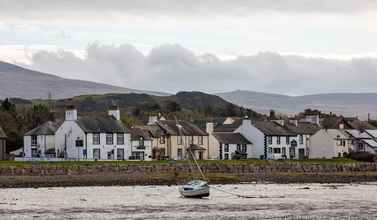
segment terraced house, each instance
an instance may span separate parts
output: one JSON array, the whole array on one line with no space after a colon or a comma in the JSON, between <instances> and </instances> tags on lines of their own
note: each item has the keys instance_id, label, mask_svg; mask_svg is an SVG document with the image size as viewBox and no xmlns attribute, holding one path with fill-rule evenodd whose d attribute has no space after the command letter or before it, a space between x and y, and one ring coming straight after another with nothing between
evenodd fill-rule
<instances>
[{"instance_id":1,"label":"terraced house","mask_svg":"<svg viewBox=\"0 0 377 220\"><path fill-rule=\"evenodd\" d=\"M150 123L142 128L148 130L150 134L153 139L153 144L154 158L159 159L164 158L169 159L180 160L188 158L191 156L193 156L198 159L209 159L209 153L208 155L209 146L208 148L209 143L208 134L197 126L190 122L178 120L158 120ZM194 155L192 155L188 152L193 152Z\"/></svg>"},{"instance_id":2,"label":"terraced house","mask_svg":"<svg viewBox=\"0 0 377 220\"><path fill-rule=\"evenodd\" d=\"M120 120L120 110L115 108L116 109L109 109L108 116L96 117L77 117L77 109L67 109L65 115L65 120L56 132L55 145L61 157L68 159L110 160L122 160L127 159L131 156L129 149L131 148L130 143L131 134L125 127Z\"/></svg>"}]
</instances>

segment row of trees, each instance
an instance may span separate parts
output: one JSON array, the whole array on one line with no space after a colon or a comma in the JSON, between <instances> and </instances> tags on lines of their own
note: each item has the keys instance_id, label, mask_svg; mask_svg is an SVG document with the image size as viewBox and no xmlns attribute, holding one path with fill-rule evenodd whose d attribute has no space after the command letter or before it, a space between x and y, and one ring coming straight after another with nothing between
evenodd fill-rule
<instances>
[{"instance_id":1,"label":"row of trees","mask_svg":"<svg viewBox=\"0 0 377 220\"><path fill-rule=\"evenodd\" d=\"M18 148L23 145L23 134L27 131L49 120L54 120L54 115L47 106L40 104L33 105L30 107L21 107L17 108L15 104L8 99L6 99L1 102L0 109L0 126L4 129L6 134L8 138L7 145L7 150L11 151Z\"/></svg>"}]
</instances>

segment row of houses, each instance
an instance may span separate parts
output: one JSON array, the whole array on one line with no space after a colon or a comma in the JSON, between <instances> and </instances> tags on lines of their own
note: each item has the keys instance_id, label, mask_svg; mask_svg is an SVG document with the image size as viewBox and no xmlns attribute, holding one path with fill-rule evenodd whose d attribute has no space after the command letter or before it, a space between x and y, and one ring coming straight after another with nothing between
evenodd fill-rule
<instances>
[{"instance_id":1,"label":"row of houses","mask_svg":"<svg viewBox=\"0 0 377 220\"><path fill-rule=\"evenodd\" d=\"M353 151L364 151L377 154L377 129L368 124L367 129L361 129L358 120L350 120L346 118L339 118L334 122L334 126L330 128L322 126L319 116L310 115L301 119L295 119L260 121L253 121L247 118L221 118L208 121L195 121L167 120L162 117L150 117L146 125L127 128L122 124L119 109L115 108L110 109L107 116L95 117L79 117L76 108L66 109L64 121L49 121L27 132L24 137L23 160L47 159L52 160L156 160L163 159L180 160L192 157L205 160L218 159L222 160L248 158L269 159L294 159L343 157Z\"/></svg>"}]
</instances>

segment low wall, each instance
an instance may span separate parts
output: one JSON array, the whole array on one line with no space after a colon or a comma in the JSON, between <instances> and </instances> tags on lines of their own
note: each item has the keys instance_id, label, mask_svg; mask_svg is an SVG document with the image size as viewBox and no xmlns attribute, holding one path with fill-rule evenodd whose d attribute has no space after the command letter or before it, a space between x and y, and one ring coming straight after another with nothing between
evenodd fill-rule
<instances>
[{"instance_id":1,"label":"low wall","mask_svg":"<svg viewBox=\"0 0 377 220\"><path fill-rule=\"evenodd\" d=\"M75 165L69 166L54 166L53 164L49 164L48 166L35 164L35 165L20 167L0 167L0 175L7 176L54 175L79 175L107 173L117 173L126 174L130 173L134 174L153 173L169 173L180 172L191 173L191 166L187 164L160 164L142 165L138 164L120 165L116 165L112 164L108 165L101 165L79 166ZM280 173L335 173L343 172L347 173L354 172L377 172L377 163L361 163L339 164L316 164L294 163L277 163L257 165L253 164L215 164L203 164L201 167L204 173L221 173L244 174L257 174ZM194 167L194 172L198 172L197 171Z\"/></svg>"},{"instance_id":2,"label":"low wall","mask_svg":"<svg viewBox=\"0 0 377 220\"><path fill-rule=\"evenodd\" d=\"M180 184L186 181L194 175L199 176L198 172L195 168L191 173L191 166L187 164L118 164L63 165L65 166L51 164L31 164L27 166L18 167L14 166L8 167L0 167L0 187L42 187L65 186L93 186L116 185L161 185ZM228 164L220 163L202 164L201 167L206 176L211 183L228 184L226 183L257 182L294 183L340 183L363 182L367 181L372 182L377 182L377 163L357 163L335 164L316 164L294 163L279 163L256 164Z\"/></svg>"}]
</instances>

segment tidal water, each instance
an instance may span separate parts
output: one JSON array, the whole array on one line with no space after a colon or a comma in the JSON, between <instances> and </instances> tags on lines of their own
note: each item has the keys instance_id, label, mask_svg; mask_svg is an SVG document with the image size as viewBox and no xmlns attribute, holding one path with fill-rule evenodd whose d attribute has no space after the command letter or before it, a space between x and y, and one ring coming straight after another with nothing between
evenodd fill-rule
<instances>
[{"instance_id":1,"label":"tidal water","mask_svg":"<svg viewBox=\"0 0 377 220\"><path fill-rule=\"evenodd\" d=\"M186 199L180 197L177 186L91 187L41 188L0 189L0 219L145 219L377 219L377 183L368 183L364 184L258 184L218 185L212 186L211 195L208 199ZM240 198L215 189L214 188L248 196L252 198Z\"/></svg>"}]
</instances>

